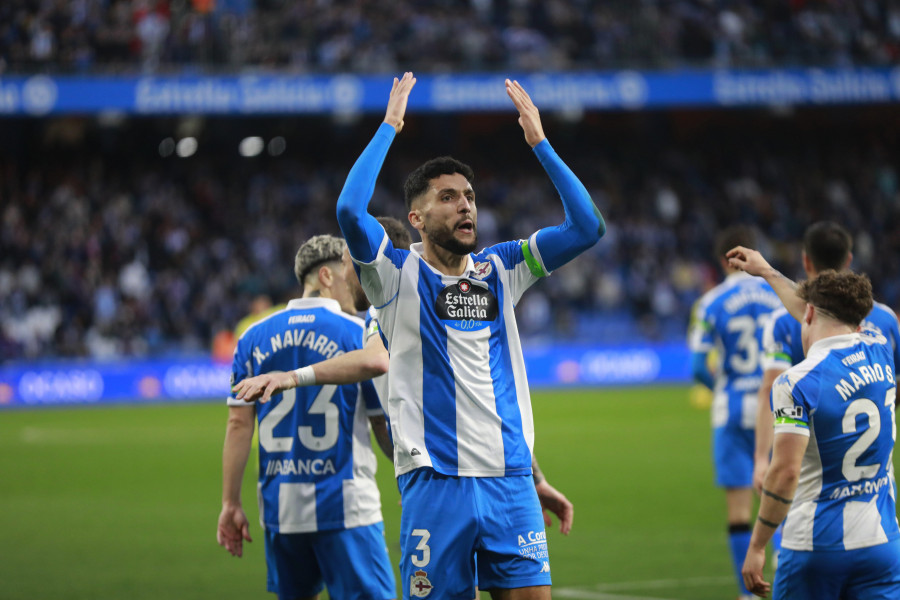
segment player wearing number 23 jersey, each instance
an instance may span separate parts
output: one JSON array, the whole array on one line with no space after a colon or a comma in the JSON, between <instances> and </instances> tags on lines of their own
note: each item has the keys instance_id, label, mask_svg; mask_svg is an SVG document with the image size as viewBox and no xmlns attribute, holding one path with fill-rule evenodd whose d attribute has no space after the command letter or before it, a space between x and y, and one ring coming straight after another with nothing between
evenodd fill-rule
<instances>
[{"instance_id":1,"label":"player wearing number 23 jersey","mask_svg":"<svg viewBox=\"0 0 900 600\"><path fill-rule=\"evenodd\" d=\"M396 597L395 584L385 545L379 494L374 478L376 461L371 445L368 417L383 414L371 381L362 384L311 386L287 389L266 403L256 403L259 434L259 483L260 520L265 530L269 590L278 594L281 600L315 596L327 585L331 597L367 600L386 600ZM362 347L364 322L343 312L341 302L331 297L306 297L290 301L286 308L253 325L239 340L233 363L233 383L258 374L273 371L291 371ZM333 237L332 253L321 259L334 267L330 276L335 279L343 242ZM248 404L233 395L227 401L232 410Z\"/></svg>"}]
</instances>

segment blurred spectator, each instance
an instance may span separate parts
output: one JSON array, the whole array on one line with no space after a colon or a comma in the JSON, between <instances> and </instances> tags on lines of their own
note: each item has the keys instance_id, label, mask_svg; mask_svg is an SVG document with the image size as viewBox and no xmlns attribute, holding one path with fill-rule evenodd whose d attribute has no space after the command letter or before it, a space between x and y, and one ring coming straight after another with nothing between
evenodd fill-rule
<instances>
[{"instance_id":1,"label":"blurred spectator","mask_svg":"<svg viewBox=\"0 0 900 600\"><path fill-rule=\"evenodd\" d=\"M129 119L117 133L83 119L9 120L6 151L0 151L0 360L62 356L121 357L227 348L218 332L231 331L259 295L280 298L293 287L292 273L279 267L292 256L298 241L320 232L338 233L333 205L353 157L345 152L364 144L372 123L336 126L324 119L308 118L266 122L287 137L292 154L245 160L220 135L247 126L240 118L195 125L201 148L192 159L164 158L154 151L171 124L166 120ZM534 296L520 307L520 329L526 342L559 339L579 342L682 339L692 302L720 277L708 258L714 233L727 224L744 223L757 226L769 241L764 253L789 276L798 276L799 239L808 223L828 218L845 224L855 235L855 266L871 275L878 299L896 308L900 303L900 141L885 124L898 120L897 108L851 108L800 110L789 120L760 111L718 111L618 116L588 114L579 124L548 119L546 126L556 149L572 163L607 218L609 229L602 242L537 286ZM480 245L530 235L538 224L563 220L558 203L545 201L556 193L536 169L523 171L520 134L512 118L416 116L384 168L372 203L376 213L404 215L399 189L408 169L424 155L447 153L486 168L478 173ZM438 149L429 140L434 129L457 132Z\"/></svg>"},{"instance_id":2,"label":"blurred spectator","mask_svg":"<svg viewBox=\"0 0 900 600\"><path fill-rule=\"evenodd\" d=\"M452 70L559 70L701 66L726 67L892 65L900 58L900 4L894 1L845 0L798 1L708 0L612 0L598 3L585 0L465 0L373 2L359 0L4 0L0 5L0 63L13 72L56 71L171 72L234 69L285 69L290 71L437 72Z\"/></svg>"}]
</instances>

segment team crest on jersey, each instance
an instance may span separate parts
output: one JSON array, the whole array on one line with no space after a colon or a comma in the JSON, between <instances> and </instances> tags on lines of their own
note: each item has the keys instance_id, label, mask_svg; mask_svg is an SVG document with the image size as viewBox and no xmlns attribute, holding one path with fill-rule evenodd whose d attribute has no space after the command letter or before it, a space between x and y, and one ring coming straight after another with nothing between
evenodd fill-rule
<instances>
[{"instance_id":1,"label":"team crest on jersey","mask_svg":"<svg viewBox=\"0 0 900 600\"><path fill-rule=\"evenodd\" d=\"M462 330L478 330L486 327L499 316L497 297L483 284L463 279L458 282L447 286L436 296L434 308L437 316L452 328Z\"/></svg>"},{"instance_id":2,"label":"team crest on jersey","mask_svg":"<svg viewBox=\"0 0 900 600\"><path fill-rule=\"evenodd\" d=\"M491 273L493 268L491 262L479 262L474 264L473 274L473 278L481 280L485 279Z\"/></svg>"},{"instance_id":3,"label":"team crest on jersey","mask_svg":"<svg viewBox=\"0 0 900 600\"><path fill-rule=\"evenodd\" d=\"M410 587L410 596L425 598L431 593L433 587L427 576L427 572L420 570L415 572L411 578Z\"/></svg>"}]
</instances>

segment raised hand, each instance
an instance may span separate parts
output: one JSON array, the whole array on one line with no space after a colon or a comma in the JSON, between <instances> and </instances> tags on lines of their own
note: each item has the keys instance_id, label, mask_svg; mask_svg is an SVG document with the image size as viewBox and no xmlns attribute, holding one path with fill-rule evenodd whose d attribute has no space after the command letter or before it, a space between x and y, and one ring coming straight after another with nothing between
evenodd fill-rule
<instances>
[{"instance_id":1,"label":"raised hand","mask_svg":"<svg viewBox=\"0 0 900 600\"><path fill-rule=\"evenodd\" d=\"M518 121L524 132L526 141L532 148L534 147L546 138L543 131L539 112L528 94L521 85L517 81L508 79L505 81L507 93L513 102L520 115Z\"/></svg>"},{"instance_id":2,"label":"raised hand","mask_svg":"<svg viewBox=\"0 0 900 600\"><path fill-rule=\"evenodd\" d=\"M394 77L393 84L389 98L384 122L393 126L398 134L403 129L405 114L409 95L416 82L415 78L411 72L405 72L401 79Z\"/></svg>"},{"instance_id":3,"label":"raised hand","mask_svg":"<svg viewBox=\"0 0 900 600\"><path fill-rule=\"evenodd\" d=\"M751 275L758 276L765 276L767 271L771 269L771 267L758 251L746 248L741 246L738 246L727 252L726 257L730 266L746 272Z\"/></svg>"}]
</instances>

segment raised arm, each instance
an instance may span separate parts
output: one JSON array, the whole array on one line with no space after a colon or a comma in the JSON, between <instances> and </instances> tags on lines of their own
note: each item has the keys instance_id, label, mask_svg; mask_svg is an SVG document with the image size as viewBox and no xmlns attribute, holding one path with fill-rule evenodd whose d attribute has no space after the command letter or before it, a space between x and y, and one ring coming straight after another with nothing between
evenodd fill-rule
<instances>
[{"instance_id":1,"label":"raised arm","mask_svg":"<svg viewBox=\"0 0 900 600\"><path fill-rule=\"evenodd\" d=\"M366 211L374 191L376 180L395 135L401 131L409 94L416 81L411 72L406 72L401 79L394 78L384 121L377 131L374 137L352 167L337 202L337 217L339 225L348 245L351 256L360 262L371 262L376 257L379 246L384 236L384 230L374 217Z\"/></svg>"},{"instance_id":2,"label":"raised arm","mask_svg":"<svg viewBox=\"0 0 900 600\"><path fill-rule=\"evenodd\" d=\"M726 256L731 267L739 269L751 275L762 277L768 282L777 294L788 311L797 321L802 321L806 308L806 303L796 293L797 284L770 266L758 251L739 246L729 251Z\"/></svg>"},{"instance_id":3,"label":"raised arm","mask_svg":"<svg viewBox=\"0 0 900 600\"><path fill-rule=\"evenodd\" d=\"M593 202L587 190L581 182L550 146L543 131L539 112L524 88L516 81L506 80L506 90L519 113L519 123L523 130L526 141L532 148L560 195L565 213L565 221L558 226L545 228L538 232L537 243L545 266L550 272L563 265L594 244L605 234L606 224L599 210Z\"/></svg>"}]
</instances>

